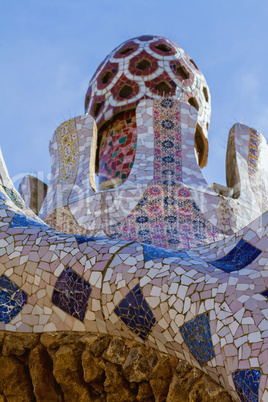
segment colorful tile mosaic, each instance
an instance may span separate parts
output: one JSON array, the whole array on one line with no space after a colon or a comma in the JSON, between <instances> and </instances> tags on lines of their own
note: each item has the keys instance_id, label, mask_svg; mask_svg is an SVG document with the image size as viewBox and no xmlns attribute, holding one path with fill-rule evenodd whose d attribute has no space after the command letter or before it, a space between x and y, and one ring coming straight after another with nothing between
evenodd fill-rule
<instances>
[{"instance_id":1,"label":"colorful tile mosaic","mask_svg":"<svg viewBox=\"0 0 268 402\"><path fill-rule=\"evenodd\" d=\"M105 232L113 238L138 241L165 248L188 249L216 241L224 237L224 234L205 219L192 197L190 191L182 183L182 165L180 123L180 104L172 99L155 100L154 113L155 151L154 172L154 179L149 185L142 199L132 213L116 225L106 228Z\"/></svg>"},{"instance_id":2,"label":"colorful tile mosaic","mask_svg":"<svg viewBox=\"0 0 268 402\"><path fill-rule=\"evenodd\" d=\"M47 214L46 219L45 219L48 225L52 227L56 230L65 232L66 233L73 234L80 233L81 235L87 233L87 230L82 228L78 224L74 218L68 206L63 206L65 207L60 207L54 210Z\"/></svg>"},{"instance_id":3,"label":"colorful tile mosaic","mask_svg":"<svg viewBox=\"0 0 268 402\"><path fill-rule=\"evenodd\" d=\"M63 271L58 280L55 286L52 297L52 303L70 315L82 321L84 320L85 313L87 306L89 296L91 292L91 285L84 280L79 276L69 267Z\"/></svg>"},{"instance_id":4,"label":"colorful tile mosaic","mask_svg":"<svg viewBox=\"0 0 268 402\"><path fill-rule=\"evenodd\" d=\"M101 142L99 148L99 164L98 173L100 188L101 190L108 182L112 181L113 183L112 187L116 187L125 182L129 175L134 163L135 156L137 145L137 138L136 117L135 110L127 112L123 112L113 118L105 128L100 130L99 135L101 138ZM118 181L117 186L113 181Z\"/></svg>"},{"instance_id":5,"label":"colorful tile mosaic","mask_svg":"<svg viewBox=\"0 0 268 402\"><path fill-rule=\"evenodd\" d=\"M215 261L209 263L220 269L226 272L231 273L229 272L237 271L249 265L253 261L261 254L261 250L258 249L249 243L242 239L241 239L237 245L225 256Z\"/></svg>"},{"instance_id":6,"label":"colorful tile mosaic","mask_svg":"<svg viewBox=\"0 0 268 402\"><path fill-rule=\"evenodd\" d=\"M189 98L194 98L199 110L198 122L207 138L210 115L210 97L208 88L204 77L187 53L173 42L168 39L158 36L140 36L125 42L112 51L101 64L89 83L89 87L86 96L86 112L94 116L98 124L108 119L120 111L127 109L135 108L139 100L143 98L155 98L166 96L183 99L187 102Z\"/></svg>"},{"instance_id":7,"label":"colorful tile mosaic","mask_svg":"<svg viewBox=\"0 0 268 402\"><path fill-rule=\"evenodd\" d=\"M14 283L10 279L3 274L0 278L0 322L7 324L21 311L23 307L27 302L27 297L26 293L22 290Z\"/></svg>"},{"instance_id":8,"label":"colorful tile mosaic","mask_svg":"<svg viewBox=\"0 0 268 402\"><path fill-rule=\"evenodd\" d=\"M57 130L55 134L57 138L59 159L60 172L59 181L64 180L67 186L71 182L73 182L73 177L77 170L78 166L78 160L79 156L78 147L78 143L76 131L76 126L75 119L70 119L62 124Z\"/></svg>"},{"instance_id":9,"label":"colorful tile mosaic","mask_svg":"<svg viewBox=\"0 0 268 402\"><path fill-rule=\"evenodd\" d=\"M204 313L191 320L183 325L180 329L181 334L187 346L192 354L199 363L202 366L215 356L213 348L210 328L209 319L209 313Z\"/></svg>"},{"instance_id":10,"label":"colorful tile mosaic","mask_svg":"<svg viewBox=\"0 0 268 402\"><path fill-rule=\"evenodd\" d=\"M258 393L260 400L267 390L268 379L266 374L268 346L265 342L267 329L267 305L261 293L268 287L267 275L268 245L267 234L268 212L234 236L228 237L219 242L182 252L177 252L145 244L84 236L63 234L43 225L35 226L29 218L22 219L23 213L4 195L0 200L0 271L4 276L4 281L11 281L20 295L20 311L15 310L13 316L8 309L8 314L0 324L0 330L35 333L65 331L85 331L138 338L149 346L184 359L195 365L201 365L204 370L224 385L234 398L241 394L241 389L233 387L230 379L233 372L244 370L261 370ZM253 269L243 274L243 270L229 273L216 269L206 261L220 255L228 255L236 246L243 234L243 240L262 253L259 258L251 262ZM3 314L8 303L6 294L2 292L4 302ZM253 390L249 379L245 379L247 386ZM14 216L20 214L16 226ZM9 292L8 300L14 301ZM244 394L249 391L242 387ZM2 290L7 287L3 283ZM9 224L14 220L13 227Z\"/></svg>"},{"instance_id":11,"label":"colorful tile mosaic","mask_svg":"<svg viewBox=\"0 0 268 402\"><path fill-rule=\"evenodd\" d=\"M236 390L242 402L259 402L258 396L259 380L260 382L261 371L256 369L251 369L249 370L241 370L233 372L232 375Z\"/></svg>"},{"instance_id":12,"label":"colorful tile mosaic","mask_svg":"<svg viewBox=\"0 0 268 402\"><path fill-rule=\"evenodd\" d=\"M143 296L140 286L136 285L125 297L114 310L115 314L126 324L129 329L139 336L142 340L146 340L153 327L156 322L156 320L151 311L151 310Z\"/></svg>"},{"instance_id":13,"label":"colorful tile mosaic","mask_svg":"<svg viewBox=\"0 0 268 402\"><path fill-rule=\"evenodd\" d=\"M205 164L210 110L210 96L205 79L189 56L173 42L164 38L146 35L127 41L115 49L100 66L90 83L86 99L86 110L94 115L78 116L62 124L55 132L50 145L52 165L51 183L40 214L54 229L44 224L28 209L20 203L0 153L0 289L0 331L39 333L69 331L100 333L134 339L162 352L176 356L202 369L225 387L234 399L268 401L268 313L267 308L268 270L268 211L260 216L268 191L266 183L268 150L264 145L264 137L238 123L231 130L228 145L233 165L230 170L239 180L230 183L231 188L215 185L210 188L199 168ZM122 184L117 188L108 188L107 182L119 177ZM98 190L94 179L98 166L102 190ZM264 187L258 185L261 176ZM110 237L103 237L105 229ZM232 192L240 198L231 198Z\"/></svg>"},{"instance_id":14,"label":"colorful tile mosaic","mask_svg":"<svg viewBox=\"0 0 268 402\"><path fill-rule=\"evenodd\" d=\"M18 208L26 208L25 203L17 191L15 191L15 189L4 187L4 189L8 196L12 201Z\"/></svg>"},{"instance_id":15,"label":"colorful tile mosaic","mask_svg":"<svg viewBox=\"0 0 268 402\"><path fill-rule=\"evenodd\" d=\"M267 210L268 206L268 198L267 191L264 174L261 169L259 162L260 155L261 149L262 137L260 133L255 129L251 129L250 132L249 146L248 161L248 170L251 187L257 201L263 213Z\"/></svg>"}]
</instances>

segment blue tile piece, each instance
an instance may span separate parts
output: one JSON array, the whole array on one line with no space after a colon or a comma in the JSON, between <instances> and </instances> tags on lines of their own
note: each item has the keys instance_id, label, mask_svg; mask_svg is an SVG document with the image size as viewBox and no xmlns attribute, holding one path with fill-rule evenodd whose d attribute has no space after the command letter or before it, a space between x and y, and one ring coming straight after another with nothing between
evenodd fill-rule
<instances>
[{"instance_id":1,"label":"blue tile piece","mask_svg":"<svg viewBox=\"0 0 268 402\"><path fill-rule=\"evenodd\" d=\"M262 294L262 295L268 298L268 289L266 290L260 294Z\"/></svg>"},{"instance_id":2,"label":"blue tile piece","mask_svg":"<svg viewBox=\"0 0 268 402\"><path fill-rule=\"evenodd\" d=\"M156 322L156 320L142 293L139 283L130 291L114 310L115 314L127 325L129 329L139 336L142 340L146 340L152 328Z\"/></svg>"},{"instance_id":3,"label":"blue tile piece","mask_svg":"<svg viewBox=\"0 0 268 402\"><path fill-rule=\"evenodd\" d=\"M87 306L88 299L92 289L90 284L87 282L71 269L72 268L67 267L62 273L56 283L55 288L53 292L52 299L52 303L67 313L83 322Z\"/></svg>"},{"instance_id":4,"label":"blue tile piece","mask_svg":"<svg viewBox=\"0 0 268 402\"><path fill-rule=\"evenodd\" d=\"M239 370L232 373L233 380L237 392L242 402L258 402L258 392L259 384L261 373L261 371L256 369L250 369L246 370Z\"/></svg>"},{"instance_id":5,"label":"blue tile piece","mask_svg":"<svg viewBox=\"0 0 268 402\"><path fill-rule=\"evenodd\" d=\"M175 252L169 251L159 248L151 246L145 245L143 245L144 251L145 262L147 261L156 259L161 258L175 257L176 258L185 258L189 259L188 255L184 252Z\"/></svg>"},{"instance_id":6,"label":"blue tile piece","mask_svg":"<svg viewBox=\"0 0 268 402\"><path fill-rule=\"evenodd\" d=\"M20 312L23 307L27 302L27 297L26 293L22 290L13 282L9 278L4 275L2 275L0 279L0 322L7 324Z\"/></svg>"},{"instance_id":7,"label":"blue tile piece","mask_svg":"<svg viewBox=\"0 0 268 402\"><path fill-rule=\"evenodd\" d=\"M78 244L82 244L82 243L91 241L102 240L106 238L101 238L89 237L81 235L75 235L75 237L77 241Z\"/></svg>"},{"instance_id":8,"label":"blue tile piece","mask_svg":"<svg viewBox=\"0 0 268 402\"><path fill-rule=\"evenodd\" d=\"M241 239L237 245L225 256L215 261L209 263L223 270L228 273L239 270L247 266L254 260L258 257L261 251L249 243L242 239Z\"/></svg>"},{"instance_id":9,"label":"blue tile piece","mask_svg":"<svg viewBox=\"0 0 268 402\"><path fill-rule=\"evenodd\" d=\"M203 365L215 356L212 343L209 321L209 317L208 313L204 313L189 321L183 325L180 329L181 334L187 346L192 354L199 363L201 365Z\"/></svg>"},{"instance_id":10,"label":"blue tile piece","mask_svg":"<svg viewBox=\"0 0 268 402\"><path fill-rule=\"evenodd\" d=\"M27 228L28 227L33 227L48 226L41 222L30 217L22 213L19 213L15 214L10 224L10 228L19 227Z\"/></svg>"}]
</instances>

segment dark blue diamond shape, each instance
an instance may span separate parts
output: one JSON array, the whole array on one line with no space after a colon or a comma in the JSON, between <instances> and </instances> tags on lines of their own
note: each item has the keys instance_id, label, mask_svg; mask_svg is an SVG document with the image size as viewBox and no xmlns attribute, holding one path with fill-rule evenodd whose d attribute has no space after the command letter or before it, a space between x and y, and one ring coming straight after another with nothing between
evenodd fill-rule
<instances>
[{"instance_id":1,"label":"dark blue diamond shape","mask_svg":"<svg viewBox=\"0 0 268 402\"><path fill-rule=\"evenodd\" d=\"M258 402L258 392L259 384L261 373L261 371L256 369L250 369L246 370L238 370L232 373L234 384L237 392L242 402Z\"/></svg>"},{"instance_id":2,"label":"dark blue diamond shape","mask_svg":"<svg viewBox=\"0 0 268 402\"><path fill-rule=\"evenodd\" d=\"M140 286L136 285L125 297L114 310L115 314L127 325L129 329L139 336L142 340L146 340L153 327L156 322L156 320L153 314L142 293Z\"/></svg>"},{"instance_id":3,"label":"dark blue diamond shape","mask_svg":"<svg viewBox=\"0 0 268 402\"><path fill-rule=\"evenodd\" d=\"M14 283L10 279L3 274L0 279L0 322L7 324L20 312L23 307L27 302L27 297L26 293L22 290Z\"/></svg>"},{"instance_id":4,"label":"dark blue diamond shape","mask_svg":"<svg viewBox=\"0 0 268 402\"><path fill-rule=\"evenodd\" d=\"M180 329L181 334L187 346L192 354L199 363L200 365L204 365L208 361L215 356L212 343L209 322L209 318L208 313L204 313L189 321L183 325Z\"/></svg>"},{"instance_id":5,"label":"dark blue diamond shape","mask_svg":"<svg viewBox=\"0 0 268 402\"><path fill-rule=\"evenodd\" d=\"M241 239L237 245L225 256L220 259L209 263L216 267L221 269L228 273L242 269L248 265L258 257L261 251L249 243L242 239Z\"/></svg>"},{"instance_id":6,"label":"dark blue diamond shape","mask_svg":"<svg viewBox=\"0 0 268 402\"><path fill-rule=\"evenodd\" d=\"M52 299L52 303L67 313L78 319L83 322L85 313L87 307L88 299L92 289L90 284L87 282L71 269L72 268L67 267L65 271L63 271L56 284L53 292Z\"/></svg>"}]
</instances>

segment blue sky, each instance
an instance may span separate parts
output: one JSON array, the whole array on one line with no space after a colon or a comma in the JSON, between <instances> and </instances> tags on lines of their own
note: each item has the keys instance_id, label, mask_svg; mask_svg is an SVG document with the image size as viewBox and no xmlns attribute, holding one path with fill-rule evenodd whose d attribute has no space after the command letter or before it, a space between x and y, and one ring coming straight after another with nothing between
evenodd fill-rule
<instances>
[{"instance_id":1,"label":"blue sky","mask_svg":"<svg viewBox=\"0 0 268 402\"><path fill-rule=\"evenodd\" d=\"M218 0L192 1L170 0L163 1L157 0L98 0L0 0L0 102L2 121L1 125L0 144L10 175L17 186L24 175L29 173L47 181L50 170L49 142L55 129L65 120L84 113L84 99L89 80L100 63L110 51L122 42L132 37L144 34L157 34L170 38L190 54L206 78L212 96L212 116L209 136L210 140L209 161L204 174L209 183L216 182L225 185L225 155L229 130L235 122L241 122L257 129L268 139L268 99L267 95L268 81L268 5L266 0L240 0L228 1Z\"/></svg>"}]
</instances>

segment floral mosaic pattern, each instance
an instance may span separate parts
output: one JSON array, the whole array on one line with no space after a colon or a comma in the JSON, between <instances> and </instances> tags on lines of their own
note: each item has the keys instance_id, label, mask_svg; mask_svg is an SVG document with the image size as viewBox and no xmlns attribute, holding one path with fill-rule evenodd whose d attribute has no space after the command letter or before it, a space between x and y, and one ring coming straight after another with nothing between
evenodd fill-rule
<instances>
[{"instance_id":1,"label":"floral mosaic pattern","mask_svg":"<svg viewBox=\"0 0 268 402\"><path fill-rule=\"evenodd\" d=\"M61 275L56 284L53 294L52 299L52 303L67 313L83 322L85 313L87 306L89 296L91 292L91 285L85 281L79 276L70 268L68 267Z\"/></svg>"},{"instance_id":2,"label":"floral mosaic pattern","mask_svg":"<svg viewBox=\"0 0 268 402\"><path fill-rule=\"evenodd\" d=\"M102 139L101 141L99 155L99 166L98 173L101 190L103 186L102 183L115 179L115 180L119 180L118 185L122 184L126 180L129 175L134 162L137 144L137 137L136 118L135 111L131 111L127 112L124 112L116 116L100 134Z\"/></svg>"},{"instance_id":3,"label":"floral mosaic pattern","mask_svg":"<svg viewBox=\"0 0 268 402\"><path fill-rule=\"evenodd\" d=\"M27 294L23 291L14 283L7 277L3 274L0 279L0 322L7 324L21 311L23 307L27 302Z\"/></svg>"},{"instance_id":4,"label":"floral mosaic pattern","mask_svg":"<svg viewBox=\"0 0 268 402\"><path fill-rule=\"evenodd\" d=\"M186 249L217 241L225 235L205 219L192 197L190 192L182 183L182 169L180 119L180 105L169 98L155 101L154 122L155 144L155 168L154 179L150 184L142 199L130 215L118 224L105 229L110 237L143 242L165 248Z\"/></svg>"},{"instance_id":5,"label":"floral mosaic pattern","mask_svg":"<svg viewBox=\"0 0 268 402\"><path fill-rule=\"evenodd\" d=\"M67 201L70 191L70 187L73 183L77 172L79 160L78 144L77 131L76 126L75 119L70 119L62 124L55 132L56 137L58 146L59 170L59 182L64 182L64 186L66 190L64 194L64 190L61 195L63 202Z\"/></svg>"},{"instance_id":6,"label":"floral mosaic pattern","mask_svg":"<svg viewBox=\"0 0 268 402\"><path fill-rule=\"evenodd\" d=\"M146 301L143 296L141 289L139 285L138 285L133 288L119 304L114 311L117 316L127 325L129 329L139 336L142 340L146 340L152 328L156 322L155 318L152 313Z\"/></svg>"},{"instance_id":7,"label":"floral mosaic pattern","mask_svg":"<svg viewBox=\"0 0 268 402\"><path fill-rule=\"evenodd\" d=\"M192 355L196 358L200 365L203 365L213 357L215 356L212 343L211 336L209 321L209 313L204 313L192 320L184 324L180 329L181 334Z\"/></svg>"},{"instance_id":8,"label":"floral mosaic pattern","mask_svg":"<svg viewBox=\"0 0 268 402\"><path fill-rule=\"evenodd\" d=\"M253 261L260 255L261 251L244 240L242 238L237 245L225 256L218 260L209 263L216 267L221 269L226 272L230 272L237 271L249 265Z\"/></svg>"},{"instance_id":9,"label":"floral mosaic pattern","mask_svg":"<svg viewBox=\"0 0 268 402\"><path fill-rule=\"evenodd\" d=\"M236 390L242 402L258 402L258 390L261 373L261 371L256 369L252 369L250 370L242 370L233 372L232 375Z\"/></svg>"}]
</instances>

